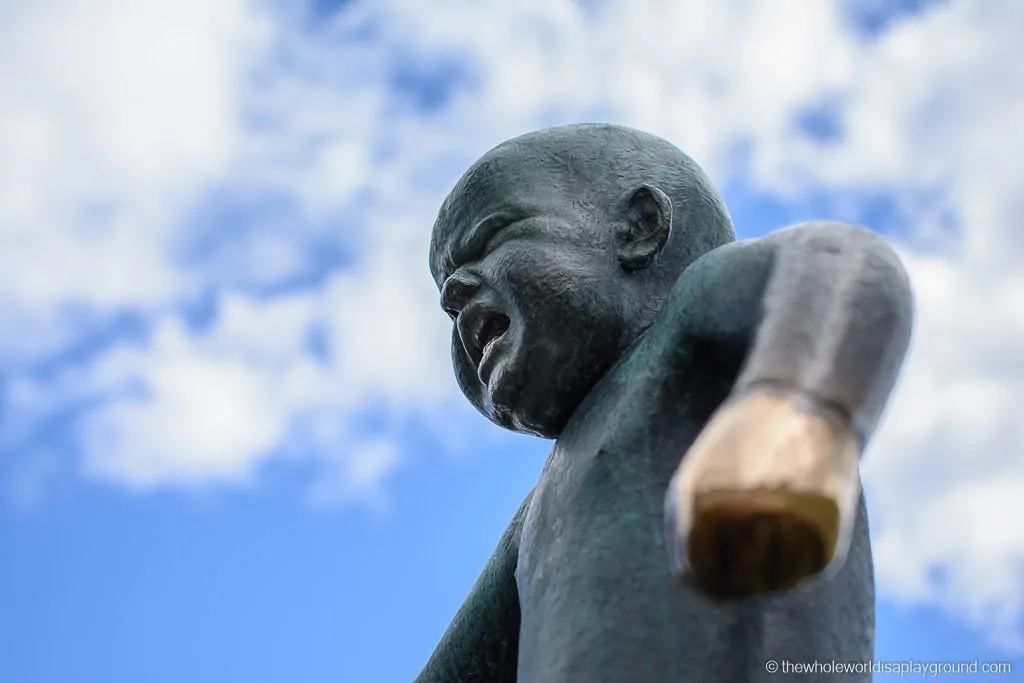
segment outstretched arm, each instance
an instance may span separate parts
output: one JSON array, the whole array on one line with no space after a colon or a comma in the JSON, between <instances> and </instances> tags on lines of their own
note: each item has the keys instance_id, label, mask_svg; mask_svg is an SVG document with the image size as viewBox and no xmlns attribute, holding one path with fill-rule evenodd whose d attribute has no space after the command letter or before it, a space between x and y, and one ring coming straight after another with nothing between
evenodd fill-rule
<instances>
[{"instance_id":1,"label":"outstretched arm","mask_svg":"<svg viewBox=\"0 0 1024 683\"><path fill-rule=\"evenodd\" d=\"M484 570L421 673L415 683L516 683L520 619L520 610L515 576L522 519L530 499L528 495L505 532Z\"/></svg>"},{"instance_id":2,"label":"outstretched arm","mask_svg":"<svg viewBox=\"0 0 1024 683\"><path fill-rule=\"evenodd\" d=\"M712 251L685 271L663 308L665 316L677 319L661 327L678 336L668 347L681 350L709 344L741 349L745 360L730 397L717 411L685 457L670 486L666 502L667 543L677 565L687 568L707 591L720 597L739 597L792 587L845 555L859 494L857 461L886 404L909 343L913 306L908 278L895 253L882 238L865 229L845 224L820 222L800 225L761 239L735 243Z\"/></svg>"}]
</instances>

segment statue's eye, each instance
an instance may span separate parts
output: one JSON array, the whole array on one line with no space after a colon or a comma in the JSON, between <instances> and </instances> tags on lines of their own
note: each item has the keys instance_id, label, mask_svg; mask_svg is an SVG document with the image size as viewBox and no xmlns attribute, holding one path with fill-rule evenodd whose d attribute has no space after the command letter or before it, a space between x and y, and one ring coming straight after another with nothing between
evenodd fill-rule
<instances>
[{"instance_id":1,"label":"statue's eye","mask_svg":"<svg viewBox=\"0 0 1024 683\"><path fill-rule=\"evenodd\" d=\"M473 260L481 259L487 255L499 245L510 227L525 219L519 216L502 214L493 216L479 223L470 240L470 256Z\"/></svg>"},{"instance_id":2,"label":"statue's eye","mask_svg":"<svg viewBox=\"0 0 1024 683\"><path fill-rule=\"evenodd\" d=\"M487 237L482 246L481 255L485 256L499 246L502 241L502 238L508 233L507 228L513 223L508 223L495 228Z\"/></svg>"}]
</instances>

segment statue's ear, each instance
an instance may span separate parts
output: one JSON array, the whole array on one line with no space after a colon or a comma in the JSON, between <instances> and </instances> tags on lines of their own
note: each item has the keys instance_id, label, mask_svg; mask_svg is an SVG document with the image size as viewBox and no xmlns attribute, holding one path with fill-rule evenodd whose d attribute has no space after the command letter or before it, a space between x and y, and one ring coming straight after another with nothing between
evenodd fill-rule
<instances>
[{"instance_id":1,"label":"statue's ear","mask_svg":"<svg viewBox=\"0 0 1024 683\"><path fill-rule=\"evenodd\" d=\"M644 183L634 190L625 200L625 220L616 234L616 241L620 265L626 272L634 272L647 267L663 249L668 240L672 225L672 204L668 196L658 188Z\"/></svg>"}]
</instances>

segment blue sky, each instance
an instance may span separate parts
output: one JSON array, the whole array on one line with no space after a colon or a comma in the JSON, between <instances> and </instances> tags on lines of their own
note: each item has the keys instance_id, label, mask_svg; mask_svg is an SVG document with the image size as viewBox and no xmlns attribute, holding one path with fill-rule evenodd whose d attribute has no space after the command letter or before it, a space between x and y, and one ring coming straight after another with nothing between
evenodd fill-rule
<instances>
[{"instance_id":1,"label":"blue sky","mask_svg":"<svg viewBox=\"0 0 1024 683\"><path fill-rule=\"evenodd\" d=\"M1020 664L1004 681L1024 679L1024 428L1015 416L1024 392L1020 209L1024 76L1004 67L1021 59L1017 36L1024 14L1014 3L741 2L521 3L516 9L445 0L425 9L408 2L318 2L301 12L282 3L63 1L40 7L0 7L0 547L0 680L16 683L152 681L407 681L416 675L476 578L514 510L537 477L549 443L500 431L471 410L456 390L447 361L448 324L426 270L426 240L439 201L469 163L502 139L543 126L601 118L666 136L697 158L720 184L741 235L751 237L815 216L860 221L890 236L904 256L918 295L919 328L904 377L864 466L878 572L878 658L899 661L1004 660Z\"/></svg>"}]
</instances>

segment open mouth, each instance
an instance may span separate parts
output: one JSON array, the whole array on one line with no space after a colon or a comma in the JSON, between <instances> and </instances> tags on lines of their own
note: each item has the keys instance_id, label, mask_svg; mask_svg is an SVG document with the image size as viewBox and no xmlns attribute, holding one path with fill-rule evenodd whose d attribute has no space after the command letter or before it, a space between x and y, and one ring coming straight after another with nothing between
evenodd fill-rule
<instances>
[{"instance_id":1,"label":"open mouth","mask_svg":"<svg viewBox=\"0 0 1024 683\"><path fill-rule=\"evenodd\" d=\"M496 347L510 326L510 319L505 315L498 313L487 315L480 328L477 337L477 348L481 348L480 359L478 365L478 377L483 384L487 384L491 371Z\"/></svg>"}]
</instances>

